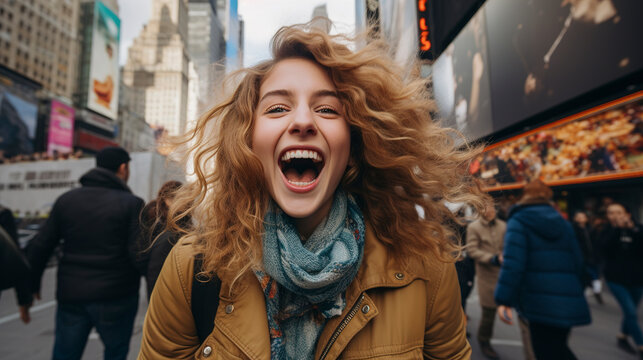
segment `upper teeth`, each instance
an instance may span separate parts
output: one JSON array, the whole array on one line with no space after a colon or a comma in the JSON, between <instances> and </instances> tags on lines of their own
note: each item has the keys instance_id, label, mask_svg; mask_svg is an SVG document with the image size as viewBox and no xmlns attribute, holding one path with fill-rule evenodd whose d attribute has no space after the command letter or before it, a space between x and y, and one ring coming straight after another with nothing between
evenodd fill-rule
<instances>
[{"instance_id":1,"label":"upper teeth","mask_svg":"<svg viewBox=\"0 0 643 360\"><path fill-rule=\"evenodd\" d=\"M281 158L281 161L287 161L294 158L303 159L311 159L315 162L319 162L322 160L322 156L317 152L313 150L291 150L284 153Z\"/></svg>"}]
</instances>

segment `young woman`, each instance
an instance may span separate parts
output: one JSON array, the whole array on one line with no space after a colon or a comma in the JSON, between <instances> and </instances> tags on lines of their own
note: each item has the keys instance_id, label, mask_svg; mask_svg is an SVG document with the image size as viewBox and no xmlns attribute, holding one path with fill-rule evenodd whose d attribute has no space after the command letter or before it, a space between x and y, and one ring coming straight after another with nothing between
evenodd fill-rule
<instances>
[{"instance_id":1,"label":"young woman","mask_svg":"<svg viewBox=\"0 0 643 360\"><path fill-rule=\"evenodd\" d=\"M165 260L174 245L178 240L180 233L173 231L166 231L168 214L169 208L173 201L176 191L182 186L181 182L172 180L167 182L162 185L157 194L157 198L151 201L145 206L141 212L141 228L140 240L141 255L144 259L144 270L147 286L148 300L153 290L155 284ZM189 227L189 218L187 217L181 220L182 227Z\"/></svg>"},{"instance_id":2,"label":"young woman","mask_svg":"<svg viewBox=\"0 0 643 360\"><path fill-rule=\"evenodd\" d=\"M432 122L425 81L405 77L376 40L355 53L345 45L347 39L300 26L281 28L271 40L273 59L245 70L234 94L203 117L191 135L197 181L180 190L172 208L188 208L177 216L193 215L195 225L172 250L162 270L151 299L145 323L140 359L214 358L219 359L334 359L338 358L467 359L472 354L465 335L465 323L453 261L456 249L449 240L450 231L441 224L454 217L442 203L463 201L481 205L479 191L466 172L472 152L456 150L450 132ZM191 311L195 253L203 259L201 276L217 276L221 282L220 300L212 333L200 343ZM416 204L424 210L423 220L417 215Z\"/></svg>"}]
</instances>

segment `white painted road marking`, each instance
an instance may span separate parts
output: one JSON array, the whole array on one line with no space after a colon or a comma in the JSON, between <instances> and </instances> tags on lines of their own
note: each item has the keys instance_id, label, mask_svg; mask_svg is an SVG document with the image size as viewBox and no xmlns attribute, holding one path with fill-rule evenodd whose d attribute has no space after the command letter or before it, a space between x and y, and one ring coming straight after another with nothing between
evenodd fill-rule
<instances>
[{"instance_id":1,"label":"white painted road marking","mask_svg":"<svg viewBox=\"0 0 643 360\"><path fill-rule=\"evenodd\" d=\"M518 340L497 339L491 339L490 343L494 345L509 346L523 347L522 341Z\"/></svg>"},{"instance_id":2,"label":"white painted road marking","mask_svg":"<svg viewBox=\"0 0 643 360\"><path fill-rule=\"evenodd\" d=\"M56 305L56 302L57 301L53 300L46 303L41 304L30 308L30 313L32 314L39 311L52 307L52 306ZM20 314L18 313L14 313L16 314L9 315L2 318L0 318L0 325L20 318Z\"/></svg>"}]
</instances>

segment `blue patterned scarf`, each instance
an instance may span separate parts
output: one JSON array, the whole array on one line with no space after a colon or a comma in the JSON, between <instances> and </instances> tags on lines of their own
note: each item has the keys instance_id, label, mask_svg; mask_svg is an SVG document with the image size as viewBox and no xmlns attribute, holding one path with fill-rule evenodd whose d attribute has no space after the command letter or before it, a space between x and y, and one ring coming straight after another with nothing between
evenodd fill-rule
<instances>
[{"instance_id":1,"label":"blue patterned scarf","mask_svg":"<svg viewBox=\"0 0 643 360\"><path fill-rule=\"evenodd\" d=\"M316 343L327 319L341 314L345 306L345 291L356 275L360 266L363 254L365 226L363 216L354 199L339 189L334 196L333 204L328 216L315 230L306 242L302 243L298 232L291 220L278 206L272 203L264 219L263 254L264 271L256 270L255 273L260 282L265 295L271 343L271 360L292 359L313 359Z\"/></svg>"}]
</instances>

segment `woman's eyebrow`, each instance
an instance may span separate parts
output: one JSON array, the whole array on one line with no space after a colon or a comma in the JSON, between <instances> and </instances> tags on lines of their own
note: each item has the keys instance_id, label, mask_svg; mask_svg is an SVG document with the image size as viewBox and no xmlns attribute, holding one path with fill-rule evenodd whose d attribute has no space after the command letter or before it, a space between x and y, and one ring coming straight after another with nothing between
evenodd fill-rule
<instances>
[{"instance_id":1,"label":"woman's eyebrow","mask_svg":"<svg viewBox=\"0 0 643 360\"><path fill-rule=\"evenodd\" d=\"M261 103L263 101L267 98L273 96L293 97L293 93L289 90L283 89L279 89L277 90L273 90L266 93L262 96L259 102ZM339 99L339 95L336 91L324 89L314 92L311 98L315 99L323 97L329 97L327 96L334 97Z\"/></svg>"},{"instance_id":2,"label":"woman's eyebrow","mask_svg":"<svg viewBox=\"0 0 643 360\"><path fill-rule=\"evenodd\" d=\"M337 92L333 90L319 90L314 93L313 92L312 98L314 99L322 97L334 97L338 99L339 99L339 96Z\"/></svg>"},{"instance_id":3,"label":"woman's eyebrow","mask_svg":"<svg viewBox=\"0 0 643 360\"><path fill-rule=\"evenodd\" d=\"M283 89L280 89L276 90L270 91L263 95L259 102L261 102L264 100L268 97L273 96L277 96L292 97L292 95L293 95L291 91Z\"/></svg>"}]
</instances>

